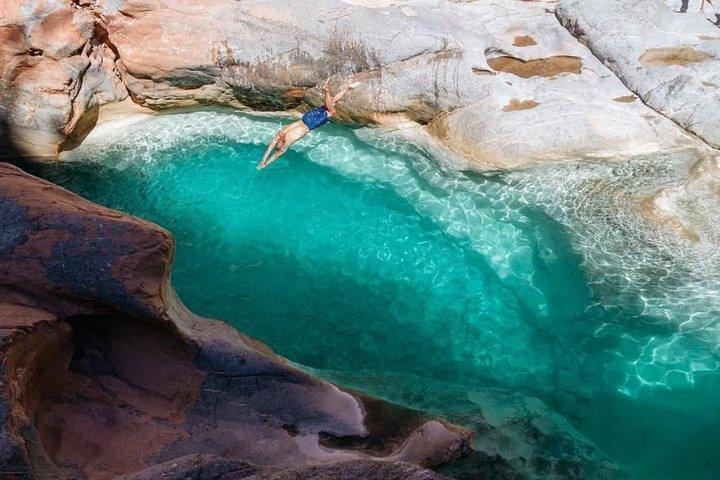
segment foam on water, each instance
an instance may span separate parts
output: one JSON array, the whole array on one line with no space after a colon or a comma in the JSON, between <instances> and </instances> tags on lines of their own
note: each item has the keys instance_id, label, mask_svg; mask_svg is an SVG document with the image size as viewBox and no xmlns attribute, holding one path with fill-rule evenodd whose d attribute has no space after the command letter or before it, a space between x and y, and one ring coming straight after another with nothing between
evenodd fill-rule
<instances>
[{"instance_id":1,"label":"foam on water","mask_svg":"<svg viewBox=\"0 0 720 480\"><path fill-rule=\"evenodd\" d=\"M469 406L488 388L542 399L636 476L713 478L720 474L714 455L720 445L718 354L720 255L711 232L694 242L644 217L639 200L662 187L673 186L688 174L689 159L667 155L620 165L590 164L544 166L518 172L485 176L456 169L440 152L406 141L407 131L350 130L330 125L306 138L276 164L259 174L253 167L282 120L204 111L158 117L136 123L111 137L90 137L61 164L41 167L36 173L101 203L148 218L172 230L179 244L173 280L182 298L199 314L222 318L318 374L417 408L455 415L471 424ZM678 462L674 457L687 442L698 444ZM438 405L438 387L458 398ZM499 402L485 402L485 416Z\"/></svg>"}]
</instances>

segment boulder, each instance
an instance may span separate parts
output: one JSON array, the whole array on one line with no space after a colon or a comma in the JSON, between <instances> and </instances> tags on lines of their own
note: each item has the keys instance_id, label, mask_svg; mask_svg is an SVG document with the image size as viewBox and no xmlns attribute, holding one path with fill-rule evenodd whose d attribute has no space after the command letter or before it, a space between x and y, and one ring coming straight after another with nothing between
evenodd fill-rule
<instances>
[{"instance_id":1,"label":"boulder","mask_svg":"<svg viewBox=\"0 0 720 480\"><path fill-rule=\"evenodd\" d=\"M312 478L312 467L329 478L338 473L350 478L367 478L373 472L389 472L387 478L441 478L419 467L449 462L469 452L469 431L406 409L344 391L296 369L265 346L220 322L198 317L187 310L176 297L168 280L174 249L171 235L156 225L98 206L7 164L0 164L0 321L2 374L0 381L0 469L23 478L108 478L156 468L173 472L176 464L189 461L203 473L227 466L249 472L272 472L271 478Z\"/></svg>"}]
</instances>

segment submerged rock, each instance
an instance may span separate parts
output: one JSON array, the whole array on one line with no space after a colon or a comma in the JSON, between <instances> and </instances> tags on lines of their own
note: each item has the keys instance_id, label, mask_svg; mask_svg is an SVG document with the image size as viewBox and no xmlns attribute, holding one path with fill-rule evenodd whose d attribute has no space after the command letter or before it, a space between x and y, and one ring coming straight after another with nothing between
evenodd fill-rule
<instances>
[{"instance_id":1,"label":"submerged rock","mask_svg":"<svg viewBox=\"0 0 720 480\"><path fill-rule=\"evenodd\" d=\"M96 205L7 164L0 164L0 305L2 380L1 468L22 478L101 477L130 474L170 461L152 472L167 472L166 478L183 478L191 462L198 475L228 467L238 479L239 471L262 473L262 478L331 478L338 473L347 478L368 478L387 474L387 478L441 478L421 468L397 462L404 461L426 466L452 461L468 452L469 431L406 409L346 392L297 370L265 346L241 334L224 323L197 317L183 307L167 282L174 249L171 234L152 224Z\"/></svg>"},{"instance_id":2,"label":"submerged rock","mask_svg":"<svg viewBox=\"0 0 720 480\"><path fill-rule=\"evenodd\" d=\"M691 175L683 185L662 190L646 203L649 216L681 232L690 240L718 244L716 206L720 202L720 190L718 186L717 161L720 144L720 20L718 6L706 4L704 11L699 11L704 1L690 2L683 0L647 0L631 2L612 0L604 2L565 0L558 6L557 13L559 20L633 91L646 104L713 147L700 156ZM643 32L643 35L629 35L628 32Z\"/></svg>"},{"instance_id":3,"label":"submerged rock","mask_svg":"<svg viewBox=\"0 0 720 480\"><path fill-rule=\"evenodd\" d=\"M697 243L702 243L713 249L720 243L720 225L717 212L720 212L720 155L711 157L697 163L686 181L679 185L662 189L649 199L646 205L646 213L652 218L680 232L691 241Z\"/></svg>"}]
</instances>

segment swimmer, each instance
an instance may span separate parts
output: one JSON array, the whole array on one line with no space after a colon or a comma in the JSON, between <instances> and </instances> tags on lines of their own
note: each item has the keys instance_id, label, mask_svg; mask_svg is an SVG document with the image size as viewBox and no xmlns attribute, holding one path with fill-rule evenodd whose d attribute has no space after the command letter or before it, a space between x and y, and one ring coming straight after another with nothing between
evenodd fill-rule
<instances>
[{"instance_id":1,"label":"swimmer","mask_svg":"<svg viewBox=\"0 0 720 480\"><path fill-rule=\"evenodd\" d=\"M360 82L353 82L333 96L330 91L328 78L323 85L322 88L324 95L324 102L323 106L313 109L304 114L301 119L285 127L273 138L266 151L261 162L257 166L258 170L263 169L278 158L293 144L301 139L311 131L318 128L328 122L336 113L335 106L348 92L360 85ZM275 152L270 155L274 148Z\"/></svg>"}]
</instances>

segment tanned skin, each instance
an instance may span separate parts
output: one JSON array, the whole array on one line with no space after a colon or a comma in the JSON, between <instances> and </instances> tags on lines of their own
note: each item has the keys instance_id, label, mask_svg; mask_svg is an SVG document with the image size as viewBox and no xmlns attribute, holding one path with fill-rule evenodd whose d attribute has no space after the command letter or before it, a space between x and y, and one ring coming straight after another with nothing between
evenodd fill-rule
<instances>
[{"instance_id":1,"label":"tanned skin","mask_svg":"<svg viewBox=\"0 0 720 480\"><path fill-rule=\"evenodd\" d=\"M261 161L257 166L258 171L262 169L276 160L293 144L308 134L310 130L301 119L285 127L279 132L275 136L267 148ZM336 113L336 104L350 91L355 87L347 86L333 96L329 87L329 77L323 84L322 89L324 96L324 106L328 113L328 117L333 117Z\"/></svg>"}]
</instances>

